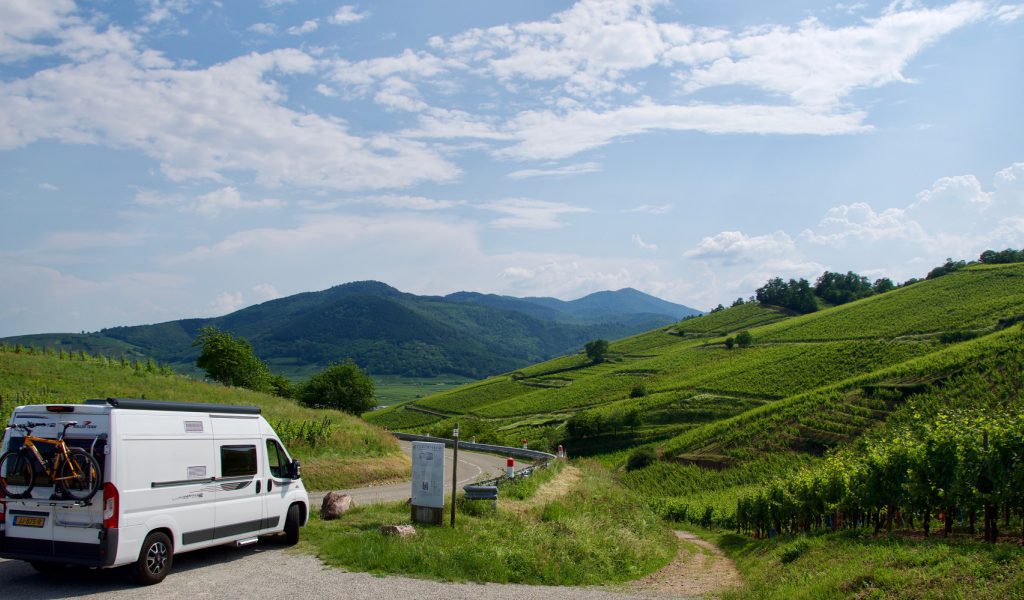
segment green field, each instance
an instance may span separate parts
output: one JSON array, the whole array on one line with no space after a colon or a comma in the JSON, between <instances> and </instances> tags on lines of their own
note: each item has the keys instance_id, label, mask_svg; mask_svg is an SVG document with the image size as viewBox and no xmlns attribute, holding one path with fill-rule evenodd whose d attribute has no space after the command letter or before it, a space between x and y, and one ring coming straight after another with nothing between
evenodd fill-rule
<instances>
[{"instance_id":1,"label":"green field","mask_svg":"<svg viewBox=\"0 0 1024 600\"><path fill-rule=\"evenodd\" d=\"M117 360L78 354L65 356L23 352L17 353L9 348L0 352L0 418L6 423L13 407L25 404L60 403L80 403L89 398L123 397L260 406L263 414L276 428L291 452L303 460L304 479L311 489L345 488L377 481L386 481L407 476L410 463L392 436L356 417L337 411L306 408L291 400L238 388L201 382L142 363L124 366Z\"/></svg>"}]
</instances>

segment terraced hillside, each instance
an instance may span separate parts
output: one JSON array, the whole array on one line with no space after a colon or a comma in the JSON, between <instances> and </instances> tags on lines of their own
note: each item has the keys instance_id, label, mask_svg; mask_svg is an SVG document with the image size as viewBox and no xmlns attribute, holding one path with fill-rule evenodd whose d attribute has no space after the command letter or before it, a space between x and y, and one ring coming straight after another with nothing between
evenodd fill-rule
<instances>
[{"instance_id":1,"label":"terraced hillside","mask_svg":"<svg viewBox=\"0 0 1024 600\"><path fill-rule=\"evenodd\" d=\"M0 421L6 424L14 407L25 404L61 403L80 403L89 398L126 397L226 404L258 405L286 444L290 452L303 460L303 478L311 489L346 488L361 484L404 477L408 474L409 461L392 436L360 419L338 411L306 408L293 401L244 389L201 382L156 367L154 363L127 363L81 353L71 355L18 351L8 346L0 346Z\"/></svg>"},{"instance_id":2,"label":"terraced hillside","mask_svg":"<svg viewBox=\"0 0 1024 600\"><path fill-rule=\"evenodd\" d=\"M370 421L393 428L447 434L456 420L464 433L484 441L515 443L523 439L536 446L565 445L571 454L599 455L609 465L622 466L638 447L650 447L659 459L655 464L623 474L624 481L660 502L667 514L729 514L745 487L753 486L789 468L815 462L825 451L848 443L878 425L916 393L943 385L949 378L972 367L984 356L1016 342L1024 312L1024 264L970 267L948 275L804 316L789 316L776 309L746 304L612 343L608 360L594 365L581 352L368 415ZM747 329L754 340L750 347L726 349L723 337Z\"/></svg>"}]
</instances>

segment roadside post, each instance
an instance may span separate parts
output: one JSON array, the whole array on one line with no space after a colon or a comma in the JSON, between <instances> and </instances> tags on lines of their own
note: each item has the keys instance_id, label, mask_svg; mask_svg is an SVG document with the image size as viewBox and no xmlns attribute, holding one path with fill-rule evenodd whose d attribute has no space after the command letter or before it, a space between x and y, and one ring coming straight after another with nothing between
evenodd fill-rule
<instances>
[{"instance_id":1,"label":"roadside post","mask_svg":"<svg viewBox=\"0 0 1024 600\"><path fill-rule=\"evenodd\" d=\"M411 517L414 522L439 525L443 524L444 492L443 480L444 474L444 444L436 442L425 442L415 441L412 443L413 457L411 500Z\"/></svg>"},{"instance_id":2,"label":"roadside post","mask_svg":"<svg viewBox=\"0 0 1024 600\"><path fill-rule=\"evenodd\" d=\"M451 501L451 512L450 527L455 528L456 500L457 470L458 458L459 432L458 423L455 423L453 431L454 446L453 459L452 484Z\"/></svg>"},{"instance_id":3,"label":"roadside post","mask_svg":"<svg viewBox=\"0 0 1024 600\"><path fill-rule=\"evenodd\" d=\"M506 476L510 479L514 478L514 458L508 456L506 466Z\"/></svg>"}]
</instances>

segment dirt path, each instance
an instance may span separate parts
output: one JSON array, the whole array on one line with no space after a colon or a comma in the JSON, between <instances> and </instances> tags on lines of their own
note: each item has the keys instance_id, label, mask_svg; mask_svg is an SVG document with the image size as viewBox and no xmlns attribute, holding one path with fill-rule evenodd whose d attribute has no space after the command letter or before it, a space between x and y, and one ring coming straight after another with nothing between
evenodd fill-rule
<instances>
[{"instance_id":1,"label":"dirt path","mask_svg":"<svg viewBox=\"0 0 1024 600\"><path fill-rule=\"evenodd\" d=\"M734 563L723 554L721 550L709 542L691 533L675 530L675 535L680 541L680 546L677 556L669 565L650 575L630 583L625 591L644 595L652 594L658 597L687 598L701 598L716 597L727 590L741 585L742 579Z\"/></svg>"},{"instance_id":2,"label":"dirt path","mask_svg":"<svg viewBox=\"0 0 1024 600\"><path fill-rule=\"evenodd\" d=\"M538 506L542 506L561 497L568 495L581 479L582 475L578 468L567 464L558 475L548 483L542 485L531 498L520 501L503 501L500 510L521 515Z\"/></svg>"}]
</instances>

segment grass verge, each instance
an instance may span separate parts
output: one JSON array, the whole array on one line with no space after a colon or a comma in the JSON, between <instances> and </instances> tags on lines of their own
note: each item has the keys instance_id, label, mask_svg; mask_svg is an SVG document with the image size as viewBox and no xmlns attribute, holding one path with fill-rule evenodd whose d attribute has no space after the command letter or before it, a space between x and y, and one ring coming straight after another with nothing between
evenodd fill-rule
<instances>
[{"instance_id":1,"label":"grass verge","mask_svg":"<svg viewBox=\"0 0 1024 600\"><path fill-rule=\"evenodd\" d=\"M578 465L582 473L571 492L536 505L521 513L502 509L500 499L497 513L482 511L477 515L459 513L455 528L417 525L417 536L403 539L383 536L377 530L382 525L409 522L409 507L403 503L359 506L338 520L327 522L314 518L303 535L317 555L328 564L380 574L403 574L443 580L554 585L589 585L619 582L636 578L666 565L678 547L672 534L662 521L630 492L615 483L609 472L592 461Z\"/></svg>"},{"instance_id":2,"label":"grass verge","mask_svg":"<svg viewBox=\"0 0 1024 600\"><path fill-rule=\"evenodd\" d=\"M1012 543L989 544L968 539L943 540L938 538L927 540L894 535L875 535L859 531L847 531L795 536L780 536L771 540L756 540L745 536L686 527L718 545L737 565L745 580L744 587L724 594L723 599L759 598L770 599L865 599L985 598L1014 599L1024 598L1024 548Z\"/></svg>"}]
</instances>

